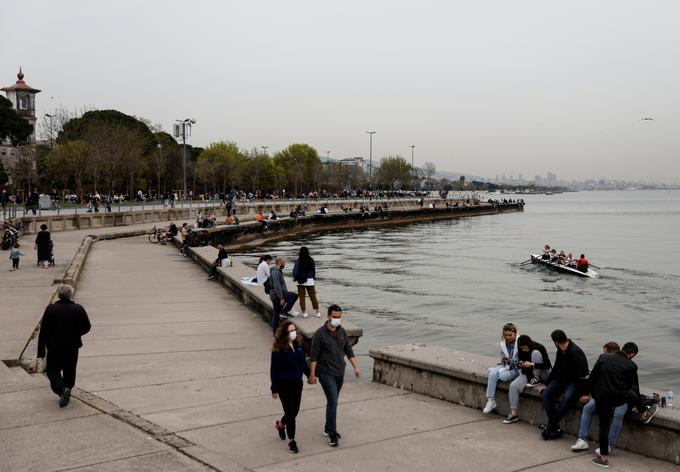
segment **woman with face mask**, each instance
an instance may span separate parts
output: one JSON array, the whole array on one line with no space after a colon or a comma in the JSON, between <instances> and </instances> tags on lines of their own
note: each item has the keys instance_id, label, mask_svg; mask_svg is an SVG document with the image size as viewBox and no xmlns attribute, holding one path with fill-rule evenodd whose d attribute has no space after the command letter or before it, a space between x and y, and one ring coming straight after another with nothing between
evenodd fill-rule
<instances>
[{"instance_id":1,"label":"woman with face mask","mask_svg":"<svg viewBox=\"0 0 680 472\"><path fill-rule=\"evenodd\" d=\"M275 426L281 440L289 439L288 448L289 452L296 454L299 450L295 440L296 426L296 417L299 411L303 386L303 374L309 377L309 368L306 362L304 350L302 346L302 337L297 335L296 326L290 321L286 321L277 328L271 350L271 366L270 370L272 398L280 399L284 412L283 417L275 422Z\"/></svg>"}]
</instances>

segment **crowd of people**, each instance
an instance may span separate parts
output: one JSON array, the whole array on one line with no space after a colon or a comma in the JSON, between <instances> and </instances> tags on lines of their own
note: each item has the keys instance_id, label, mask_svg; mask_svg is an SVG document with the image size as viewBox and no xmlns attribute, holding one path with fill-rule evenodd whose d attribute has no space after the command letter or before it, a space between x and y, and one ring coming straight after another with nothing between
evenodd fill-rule
<instances>
[{"instance_id":1,"label":"crowd of people","mask_svg":"<svg viewBox=\"0 0 680 472\"><path fill-rule=\"evenodd\" d=\"M556 350L554 365L545 346L526 335L519 335L515 324L509 323L502 327L500 347L500 362L489 370L486 395L487 400L482 412L488 415L498 407L495 398L498 382L508 382L510 411L503 420L502 424L511 424L519 421L519 395L526 388L535 388L542 396L547 422L541 425L541 437L545 440L553 440L562 437L561 420L575 403L582 403L583 407L578 438L570 450L581 451L589 449L588 436L593 413L597 412L599 419L599 447L595 451L596 456L591 461L596 465L608 468L610 451L615 446L622 427L623 416L629 411L634 411L643 423L649 423L658 411L657 398L640 394L637 373L637 366L632 360L638 353L638 346L633 342L627 342L621 348L615 341L606 342L602 353L590 371L585 353L561 330L554 330L550 336Z\"/></svg>"},{"instance_id":2,"label":"crowd of people","mask_svg":"<svg viewBox=\"0 0 680 472\"><path fill-rule=\"evenodd\" d=\"M570 251L567 255L563 249L558 253L555 248L551 248L549 244L545 244L541 258L554 264L558 264L564 266L586 273L588 271L590 264L584 254L580 254L578 259L574 258Z\"/></svg>"}]
</instances>

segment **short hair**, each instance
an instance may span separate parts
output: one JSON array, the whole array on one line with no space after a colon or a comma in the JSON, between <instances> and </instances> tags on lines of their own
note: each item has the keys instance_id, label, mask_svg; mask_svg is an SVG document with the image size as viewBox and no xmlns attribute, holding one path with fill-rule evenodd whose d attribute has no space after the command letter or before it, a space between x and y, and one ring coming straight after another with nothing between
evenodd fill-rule
<instances>
[{"instance_id":1,"label":"short hair","mask_svg":"<svg viewBox=\"0 0 680 472\"><path fill-rule=\"evenodd\" d=\"M611 341L606 343L603 347L604 351L607 353L613 353L618 352L621 350L619 344L615 342Z\"/></svg>"},{"instance_id":2,"label":"short hair","mask_svg":"<svg viewBox=\"0 0 680 472\"><path fill-rule=\"evenodd\" d=\"M566 334L563 330L554 330L551 334L551 339L556 343L563 343L568 341L568 338Z\"/></svg>"},{"instance_id":3,"label":"short hair","mask_svg":"<svg viewBox=\"0 0 680 472\"><path fill-rule=\"evenodd\" d=\"M278 266L281 262L285 262L284 258L282 257L277 257L275 260L275 264Z\"/></svg>"},{"instance_id":4,"label":"short hair","mask_svg":"<svg viewBox=\"0 0 680 472\"><path fill-rule=\"evenodd\" d=\"M633 342L626 342L622 348L621 350L625 353L627 354L631 354L636 355L638 352L638 346Z\"/></svg>"},{"instance_id":5,"label":"short hair","mask_svg":"<svg viewBox=\"0 0 680 472\"><path fill-rule=\"evenodd\" d=\"M342 312L342 308L338 305L337 304L333 304L329 306L327 311L328 315L329 316L330 316L332 312Z\"/></svg>"},{"instance_id":6,"label":"short hair","mask_svg":"<svg viewBox=\"0 0 680 472\"><path fill-rule=\"evenodd\" d=\"M73 298L74 290L73 286L69 284L63 284L58 287L57 292L59 299L64 300L69 300Z\"/></svg>"},{"instance_id":7,"label":"short hair","mask_svg":"<svg viewBox=\"0 0 680 472\"><path fill-rule=\"evenodd\" d=\"M48 229L48 226L45 224L41 224L40 229L43 230L43 231Z\"/></svg>"}]
</instances>

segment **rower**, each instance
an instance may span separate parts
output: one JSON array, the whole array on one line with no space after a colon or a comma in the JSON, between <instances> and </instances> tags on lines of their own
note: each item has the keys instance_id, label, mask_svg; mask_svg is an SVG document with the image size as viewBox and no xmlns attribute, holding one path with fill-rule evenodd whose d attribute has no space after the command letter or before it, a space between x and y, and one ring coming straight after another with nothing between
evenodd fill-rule
<instances>
[{"instance_id":1,"label":"rower","mask_svg":"<svg viewBox=\"0 0 680 472\"><path fill-rule=\"evenodd\" d=\"M549 254L550 260L550 262L557 263L559 259L557 253L556 249L552 248Z\"/></svg>"},{"instance_id":2,"label":"rower","mask_svg":"<svg viewBox=\"0 0 680 472\"><path fill-rule=\"evenodd\" d=\"M581 254L579 259L576 264L576 267L580 272L587 273L589 268L589 261L586 259L584 254Z\"/></svg>"},{"instance_id":3,"label":"rower","mask_svg":"<svg viewBox=\"0 0 680 472\"><path fill-rule=\"evenodd\" d=\"M567 259L567 261L566 265L571 268L576 268L576 261L573 257L572 253L569 253Z\"/></svg>"},{"instance_id":4,"label":"rower","mask_svg":"<svg viewBox=\"0 0 680 472\"><path fill-rule=\"evenodd\" d=\"M550 258L550 251L551 249L549 245L547 244L545 244L543 250L542 260L549 260Z\"/></svg>"}]
</instances>

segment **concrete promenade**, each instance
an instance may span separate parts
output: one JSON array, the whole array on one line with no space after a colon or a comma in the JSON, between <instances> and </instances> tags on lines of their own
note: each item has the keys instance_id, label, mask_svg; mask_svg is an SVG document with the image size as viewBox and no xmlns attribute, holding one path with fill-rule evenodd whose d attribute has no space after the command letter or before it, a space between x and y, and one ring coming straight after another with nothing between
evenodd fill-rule
<instances>
[{"instance_id":1,"label":"concrete promenade","mask_svg":"<svg viewBox=\"0 0 680 472\"><path fill-rule=\"evenodd\" d=\"M311 471L405 471L416 470L441 471L495 470L510 471L592 471L591 453L575 454L568 449L574 438L541 442L537 428L526 424L502 425L500 416L485 416L479 411L370 382L370 371L365 368L363 380L347 379L341 398L338 427L343 436L339 449L330 448L323 436L324 399L320 386L305 385L297 438L301 454L290 455L272 427L280 412L280 403L270 397L268 376L270 328L217 283L205 281L205 273L187 258L180 257L172 246L152 245L143 237L96 242L87 260L75 298L87 308L94 327L81 349L76 396L67 408L59 409L44 377L0 366L0 471L202 471L269 471L288 470ZM38 269L28 256L20 273L0 270L0 282L5 289L0 313L3 359L15 358L55 288L50 284L68 247L75 251L86 231L57 234L57 269ZM678 466L623 452L611 458L612 467L621 471L676 471Z\"/></svg>"}]
</instances>

